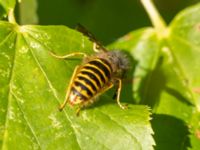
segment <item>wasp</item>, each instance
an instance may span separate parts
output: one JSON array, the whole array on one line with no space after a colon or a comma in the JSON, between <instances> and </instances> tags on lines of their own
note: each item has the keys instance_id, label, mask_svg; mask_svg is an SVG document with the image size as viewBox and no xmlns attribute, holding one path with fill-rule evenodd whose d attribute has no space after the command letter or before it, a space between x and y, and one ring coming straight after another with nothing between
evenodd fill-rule
<instances>
[{"instance_id":1,"label":"wasp","mask_svg":"<svg viewBox=\"0 0 200 150\"><path fill-rule=\"evenodd\" d=\"M75 67L73 74L69 83L64 102L60 105L59 109L61 112L68 102L71 106L78 106L76 113L78 115L81 109L92 104L94 102L95 102L100 95L114 86L118 87L117 88L115 95L118 104L121 108L125 110L126 106L120 103L120 95L122 87L122 79L124 75L129 68L129 61L127 57L123 51L117 50L109 51L98 41L96 39L89 31L81 25L77 25L77 30L82 33L90 39L93 43L93 49L96 53L92 55L88 56L87 54L80 52L76 52L72 53L62 56L56 55L52 52L51 55L59 59L65 59L70 57L79 56L83 56L83 61L81 65Z\"/></svg>"}]
</instances>

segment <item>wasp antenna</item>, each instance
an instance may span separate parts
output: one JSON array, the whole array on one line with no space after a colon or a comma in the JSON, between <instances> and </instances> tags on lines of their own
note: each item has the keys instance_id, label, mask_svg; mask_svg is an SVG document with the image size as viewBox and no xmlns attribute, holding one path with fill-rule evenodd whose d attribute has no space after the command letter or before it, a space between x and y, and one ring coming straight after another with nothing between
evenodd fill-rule
<instances>
[{"instance_id":1,"label":"wasp antenna","mask_svg":"<svg viewBox=\"0 0 200 150\"><path fill-rule=\"evenodd\" d=\"M96 39L95 36L82 25L78 23L76 29L84 35L88 37L90 41L92 41L94 44L94 48L93 48L95 52L99 52L102 51L107 52L106 48L101 44L101 42Z\"/></svg>"},{"instance_id":2,"label":"wasp antenna","mask_svg":"<svg viewBox=\"0 0 200 150\"><path fill-rule=\"evenodd\" d=\"M84 35L87 35L88 33L87 29L82 25L79 23L76 25L75 29L78 31L84 34ZM86 34L87 33L87 34Z\"/></svg>"},{"instance_id":3,"label":"wasp antenna","mask_svg":"<svg viewBox=\"0 0 200 150\"><path fill-rule=\"evenodd\" d=\"M96 42L97 41L94 35L90 32L82 25L79 23L78 23L76 27L76 31L77 30L86 36L90 38L89 39L93 42Z\"/></svg>"}]
</instances>

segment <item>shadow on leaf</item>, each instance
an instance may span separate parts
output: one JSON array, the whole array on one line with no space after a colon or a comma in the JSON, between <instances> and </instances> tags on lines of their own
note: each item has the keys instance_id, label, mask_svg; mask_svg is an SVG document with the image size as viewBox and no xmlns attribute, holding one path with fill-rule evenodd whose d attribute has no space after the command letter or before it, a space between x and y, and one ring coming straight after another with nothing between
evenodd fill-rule
<instances>
[{"instance_id":1,"label":"shadow on leaf","mask_svg":"<svg viewBox=\"0 0 200 150\"><path fill-rule=\"evenodd\" d=\"M153 118L152 122L151 120L153 131L154 129L154 138L156 143L155 150L187 150L188 147L191 147L189 139L189 132L188 128L183 121L174 117L167 115L155 114L152 116Z\"/></svg>"},{"instance_id":2,"label":"shadow on leaf","mask_svg":"<svg viewBox=\"0 0 200 150\"><path fill-rule=\"evenodd\" d=\"M142 81L140 87L138 91L140 93L141 101L142 104L146 104L150 106L153 109L157 107L158 106L161 99L160 96L162 92L165 92L174 97L179 101L188 105L192 105L189 101L189 100L185 95L185 94L180 92L183 92L177 88L176 90L175 87L168 87L169 82L171 82L168 77L163 70L164 70L163 65L166 65L164 61L165 61L163 56L161 56L158 61L156 66L154 69L154 70L148 72L148 73ZM175 86L176 84L177 83L169 83L172 84ZM182 81L178 81L176 82L180 82Z\"/></svg>"}]
</instances>

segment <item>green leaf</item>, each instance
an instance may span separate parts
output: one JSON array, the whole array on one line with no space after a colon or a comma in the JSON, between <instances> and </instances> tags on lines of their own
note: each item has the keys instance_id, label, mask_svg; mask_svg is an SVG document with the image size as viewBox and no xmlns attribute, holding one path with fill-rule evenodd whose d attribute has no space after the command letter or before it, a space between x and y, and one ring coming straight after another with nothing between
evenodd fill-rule
<instances>
[{"instance_id":1,"label":"green leaf","mask_svg":"<svg viewBox=\"0 0 200 150\"><path fill-rule=\"evenodd\" d=\"M4 9L0 4L0 18L1 20L4 16L5 17L6 14Z\"/></svg>"},{"instance_id":2,"label":"green leaf","mask_svg":"<svg viewBox=\"0 0 200 150\"><path fill-rule=\"evenodd\" d=\"M155 137L156 145L155 149L171 149L184 148L186 149L189 145L189 139L187 138L189 135L189 130L184 120L189 120L191 116L193 107L191 104L189 97L191 95L181 92L187 90L182 81L174 70L172 69L174 64L168 60L171 59L165 49L168 47L162 47L165 43L159 39L154 29L150 28L145 28L131 33L122 38L117 42L112 44L111 48L127 49L130 50L133 56L135 64L133 68L134 71L131 73L130 77L135 77L131 80L134 84L133 89L135 91L132 96L137 103L147 104L151 106L155 114L153 115L152 126L155 133ZM129 89L128 85L124 84L125 88L125 89ZM176 109L178 105L179 109ZM163 48L165 50L162 52Z\"/></svg>"},{"instance_id":3,"label":"green leaf","mask_svg":"<svg viewBox=\"0 0 200 150\"><path fill-rule=\"evenodd\" d=\"M101 96L99 101L91 107L81 111L79 118L75 114L75 110L67 106L62 112L59 112L57 107L63 102L66 89L75 66L81 63L81 60L73 59L62 60L52 57L49 52L53 52L59 55L63 55L72 52L79 51L92 54L92 44L88 39L78 32L63 26L21 26L15 25L5 22L0 22L0 54L0 145L2 149L32 149L102 149L129 149L148 150L153 149L154 142L151 135L153 132L149 123L150 115L149 110L147 106L137 105L130 104L128 110L121 110L113 100L111 91ZM131 96L132 90L131 93L125 93ZM123 95L121 100L124 101Z\"/></svg>"},{"instance_id":4,"label":"green leaf","mask_svg":"<svg viewBox=\"0 0 200 150\"><path fill-rule=\"evenodd\" d=\"M19 20L20 24L37 24L38 22L37 9L38 1L36 0L29 0L27 1L23 1L19 3L19 12L20 10L19 16Z\"/></svg>"},{"instance_id":5,"label":"green leaf","mask_svg":"<svg viewBox=\"0 0 200 150\"><path fill-rule=\"evenodd\" d=\"M189 150L198 150L200 147L200 113L198 112L196 113L194 113L191 120L191 128L192 126L191 131L192 134L190 136L192 148Z\"/></svg>"},{"instance_id":6,"label":"green leaf","mask_svg":"<svg viewBox=\"0 0 200 150\"><path fill-rule=\"evenodd\" d=\"M197 106L199 111L200 111L200 94L193 89L200 88L200 78L199 80L200 68L199 69L200 61L199 62L200 55L200 50L199 52L200 44L200 17L199 19L200 11L200 4L197 5L187 9L179 14L173 21L170 26L170 30L169 43L173 52L173 54L176 60L177 64L180 67L182 75L187 81L188 90L193 94L193 98Z\"/></svg>"},{"instance_id":7,"label":"green leaf","mask_svg":"<svg viewBox=\"0 0 200 150\"><path fill-rule=\"evenodd\" d=\"M156 145L155 149L160 150L167 150L171 149L182 150L186 150L190 145L189 132L188 128L184 122L184 121L175 117L169 115L161 114L155 114L151 117L153 117L152 124L155 134L154 138L156 142L157 146Z\"/></svg>"},{"instance_id":8,"label":"green leaf","mask_svg":"<svg viewBox=\"0 0 200 150\"><path fill-rule=\"evenodd\" d=\"M199 149L200 138L199 133L200 126L199 122L200 102L200 81L199 77L200 71L200 39L200 17L200 3L183 11L175 18L167 29L165 29L164 33L155 33L155 29L147 28L138 31L132 32L111 45L112 48L130 49L134 59L133 62L135 62L133 74L134 78L134 99L136 103L148 104L152 108L154 113L152 122L152 126L155 133L156 149L185 149L189 148L194 149Z\"/></svg>"},{"instance_id":9,"label":"green leaf","mask_svg":"<svg viewBox=\"0 0 200 150\"><path fill-rule=\"evenodd\" d=\"M191 128L190 130L192 135L190 136L191 140L191 147L195 150L200 148L200 121L199 123L200 117L200 89L200 81L199 77L200 71L199 65L200 66L200 31L200 17L199 19L200 11L200 3L187 9L183 11L178 15L176 17L172 22L170 25L170 31L169 42L170 46L173 51L173 54L176 60L177 65L180 67L180 71L181 75L185 78L186 82L186 86L188 87L188 92L191 93L191 98L195 103L196 107L192 110L192 114L190 120L187 121L190 123L188 123Z\"/></svg>"},{"instance_id":10,"label":"green leaf","mask_svg":"<svg viewBox=\"0 0 200 150\"><path fill-rule=\"evenodd\" d=\"M4 15L2 16L6 15L7 16L10 9L14 9L15 8L16 0L0 0L0 13L3 13L1 14L0 15Z\"/></svg>"}]
</instances>

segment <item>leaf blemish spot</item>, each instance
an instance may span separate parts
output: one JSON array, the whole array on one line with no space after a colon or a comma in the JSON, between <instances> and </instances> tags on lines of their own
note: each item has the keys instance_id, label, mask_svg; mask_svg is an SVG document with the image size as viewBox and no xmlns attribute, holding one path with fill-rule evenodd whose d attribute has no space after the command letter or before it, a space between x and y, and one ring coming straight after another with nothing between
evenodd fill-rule
<instances>
[{"instance_id":1,"label":"leaf blemish spot","mask_svg":"<svg viewBox=\"0 0 200 150\"><path fill-rule=\"evenodd\" d=\"M10 60L10 56L5 53L6 52L1 52L1 54L0 55L8 59L8 62Z\"/></svg>"},{"instance_id":2,"label":"leaf blemish spot","mask_svg":"<svg viewBox=\"0 0 200 150\"><path fill-rule=\"evenodd\" d=\"M82 48L86 47L85 46L85 41L83 36L82 38Z\"/></svg>"},{"instance_id":3,"label":"leaf blemish spot","mask_svg":"<svg viewBox=\"0 0 200 150\"><path fill-rule=\"evenodd\" d=\"M30 45L32 48L39 49L40 45L34 42L31 42Z\"/></svg>"},{"instance_id":4,"label":"leaf blemish spot","mask_svg":"<svg viewBox=\"0 0 200 150\"><path fill-rule=\"evenodd\" d=\"M13 107L10 107L8 115L8 117L10 120L14 120L16 117L14 112L13 111Z\"/></svg>"},{"instance_id":5,"label":"leaf blemish spot","mask_svg":"<svg viewBox=\"0 0 200 150\"><path fill-rule=\"evenodd\" d=\"M82 115L83 120L88 121L90 120L88 117L86 112L83 112Z\"/></svg>"},{"instance_id":6,"label":"leaf blemish spot","mask_svg":"<svg viewBox=\"0 0 200 150\"><path fill-rule=\"evenodd\" d=\"M200 88L198 87L196 88L194 88L193 91L198 94L200 94Z\"/></svg>"},{"instance_id":7,"label":"leaf blemish spot","mask_svg":"<svg viewBox=\"0 0 200 150\"><path fill-rule=\"evenodd\" d=\"M200 131L198 129L196 132L196 136L199 140L200 138Z\"/></svg>"},{"instance_id":8,"label":"leaf blemish spot","mask_svg":"<svg viewBox=\"0 0 200 150\"><path fill-rule=\"evenodd\" d=\"M12 43L9 45L9 49L13 49L14 47L14 43Z\"/></svg>"},{"instance_id":9,"label":"leaf blemish spot","mask_svg":"<svg viewBox=\"0 0 200 150\"><path fill-rule=\"evenodd\" d=\"M28 47L24 46L18 51L23 54L24 54L28 52Z\"/></svg>"},{"instance_id":10,"label":"leaf blemish spot","mask_svg":"<svg viewBox=\"0 0 200 150\"><path fill-rule=\"evenodd\" d=\"M9 68L5 70L0 69L1 78L2 77L6 78L9 77L10 71L10 70Z\"/></svg>"},{"instance_id":11,"label":"leaf blemish spot","mask_svg":"<svg viewBox=\"0 0 200 150\"><path fill-rule=\"evenodd\" d=\"M55 114L51 114L48 118L52 121L52 127L57 128L58 129L62 127L61 123L57 120Z\"/></svg>"},{"instance_id":12,"label":"leaf blemish spot","mask_svg":"<svg viewBox=\"0 0 200 150\"><path fill-rule=\"evenodd\" d=\"M132 36L129 34L126 35L118 40L122 41L126 41L130 40Z\"/></svg>"},{"instance_id":13,"label":"leaf blemish spot","mask_svg":"<svg viewBox=\"0 0 200 150\"><path fill-rule=\"evenodd\" d=\"M200 23L198 23L197 26L197 30L200 31Z\"/></svg>"}]
</instances>

